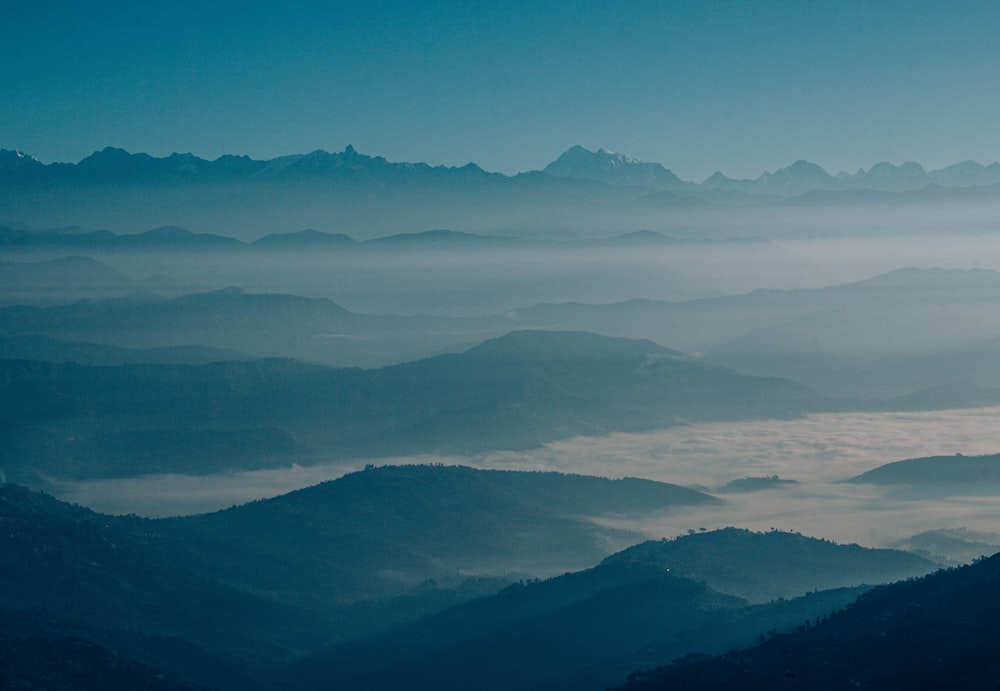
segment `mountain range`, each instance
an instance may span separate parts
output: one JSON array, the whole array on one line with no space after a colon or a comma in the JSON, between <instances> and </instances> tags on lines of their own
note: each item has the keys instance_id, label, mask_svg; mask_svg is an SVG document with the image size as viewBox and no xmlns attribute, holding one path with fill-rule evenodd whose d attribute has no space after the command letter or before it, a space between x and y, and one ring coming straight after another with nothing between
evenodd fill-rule
<instances>
[{"instance_id":1,"label":"mountain range","mask_svg":"<svg viewBox=\"0 0 1000 691\"><path fill-rule=\"evenodd\" d=\"M356 184L367 181L399 182L428 179L475 181L500 180L510 176L488 172L473 163L460 167L431 166L425 163L388 162L384 157L361 154L349 145L341 152L316 151L259 161L245 156L226 155L212 161L192 155L175 153L161 158L111 147L96 152L76 163L43 163L20 151L0 150L0 181L9 184L71 181L98 184L124 180L132 182L208 182L228 180L268 180L280 182L319 178L338 179ZM866 189L884 191L917 189L932 184L953 188L1000 183L1000 161L985 166L971 159L929 172L913 160L897 165L885 161L851 173L832 175L814 163L800 159L787 166L751 179L733 179L718 171L700 183L684 181L660 163L644 161L604 149L592 151L576 144L542 169L513 177L530 177L538 172L552 177L604 182L610 184L668 190L729 189L754 194L786 196L817 190Z\"/></svg>"},{"instance_id":2,"label":"mountain range","mask_svg":"<svg viewBox=\"0 0 1000 691\"><path fill-rule=\"evenodd\" d=\"M211 162L186 153L159 158L108 147L76 163L42 163L18 151L0 150L0 223L33 229L79 225L133 232L152 225L181 225L202 232L225 232L243 237L258 237L281 227L313 228L368 236L391 227L403 233L441 227L551 235L568 229L585 236L623 216L645 225L667 212L699 214L706 208L801 203L829 206L934 201L994 201L1000 180L1000 162L984 166L971 160L929 172L916 163L878 163L867 170L831 175L812 162L800 161L750 180L734 180L718 172L701 183L684 181L659 163L649 163L603 150L592 152L576 145L543 169L510 176L488 172L471 163L461 167L432 166L422 163L401 163L359 153L351 147L335 153L320 151L259 161L243 156L223 156Z\"/></svg>"}]
</instances>

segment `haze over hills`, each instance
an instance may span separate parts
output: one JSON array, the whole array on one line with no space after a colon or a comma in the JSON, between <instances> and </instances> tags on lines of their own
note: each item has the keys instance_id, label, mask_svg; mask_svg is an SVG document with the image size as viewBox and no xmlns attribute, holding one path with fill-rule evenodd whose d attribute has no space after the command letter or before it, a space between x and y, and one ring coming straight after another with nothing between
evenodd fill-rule
<instances>
[{"instance_id":1,"label":"haze over hills","mask_svg":"<svg viewBox=\"0 0 1000 691\"><path fill-rule=\"evenodd\" d=\"M200 345L260 357L289 357L335 366L379 367L464 348L515 329L584 330L615 336L650 339L744 373L795 379L833 396L888 399L933 389L933 393L898 403L916 409L947 405L984 404L998 399L990 390L1000 387L1000 327L993 326L1000 286L995 270L900 269L865 280L813 289L757 290L746 294L688 300L637 299L600 304L583 302L545 303L477 316L370 313L347 309L330 299L229 288L200 293L191 283L162 279L168 297L130 290L149 283L115 277L107 265L83 259L8 263L13 289L25 297L17 306L0 307L0 326L8 336L80 341L132 349ZM704 258L771 251L769 245L747 241L686 243L649 232L556 246L546 243L437 231L344 245L330 259L291 238L284 248L298 247L311 268L295 278L350 298L364 291L378 300L386 291L371 273L399 265L401 290L421 282L435 284L428 292L410 291L414 304L433 306L457 294L474 303L480 298L504 304L530 288L531 279L514 283L499 278L522 257L543 264L551 258L565 273L547 283L570 294L577 284L587 291L595 276L613 275L633 252L677 254L676 261L704 252ZM200 255L174 259L164 252L153 270L171 268L196 277L198 268L218 263L233 266L231 278L259 282L252 270L268 275L297 258L280 251L252 250L241 243L239 253L215 259ZM63 297L44 288L64 270L78 266L66 279L78 287ZM71 296L100 295L109 290L113 298L81 302ZM491 261L474 271L460 267ZM586 263L602 255L603 267ZM628 280L648 281L634 271ZM329 260L339 270L331 278ZM648 283L657 276L651 263Z\"/></svg>"},{"instance_id":2,"label":"haze over hills","mask_svg":"<svg viewBox=\"0 0 1000 691\"><path fill-rule=\"evenodd\" d=\"M228 468L284 465L298 457L298 443L328 458L533 447L547 440L619 430L636 431L692 421L791 416L843 406L789 380L745 377L725 369L705 366L651 342L609 338L586 333L525 331L494 339L466 351L375 370L331 369L284 360L215 363L204 365L135 365L100 367L15 360L0 361L3 406L0 415L6 422L10 443L5 463L7 476L34 483L46 475L70 477L118 477L146 472L215 472ZM172 434L189 446L187 454L151 453L142 438L129 439L132 431L148 434ZM248 450L266 441L267 453L244 458Z\"/></svg>"}]
</instances>

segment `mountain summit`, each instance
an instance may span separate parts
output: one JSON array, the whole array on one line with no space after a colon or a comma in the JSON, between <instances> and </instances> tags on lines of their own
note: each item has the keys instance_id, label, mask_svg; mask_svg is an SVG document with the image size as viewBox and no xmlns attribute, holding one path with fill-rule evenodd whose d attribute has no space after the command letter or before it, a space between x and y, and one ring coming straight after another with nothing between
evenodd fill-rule
<instances>
[{"instance_id":1,"label":"mountain summit","mask_svg":"<svg viewBox=\"0 0 1000 691\"><path fill-rule=\"evenodd\" d=\"M635 185L653 187L659 189L680 189L690 185L659 163L642 161L603 149L593 152L577 145L567 150L557 159L544 168L543 172L556 177L591 180L595 180L617 185Z\"/></svg>"}]
</instances>

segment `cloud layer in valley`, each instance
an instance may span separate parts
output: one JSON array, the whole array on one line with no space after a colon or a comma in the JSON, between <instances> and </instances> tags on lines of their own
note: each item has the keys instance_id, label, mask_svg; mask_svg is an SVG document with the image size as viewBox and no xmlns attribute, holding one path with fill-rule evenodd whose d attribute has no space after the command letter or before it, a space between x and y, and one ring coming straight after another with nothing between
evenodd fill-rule
<instances>
[{"instance_id":1,"label":"cloud layer in valley","mask_svg":"<svg viewBox=\"0 0 1000 691\"><path fill-rule=\"evenodd\" d=\"M763 491L726 495L722 506L691 509L638 521L607 517L608 524L641 530L651 537L671 536L693 529L733 525L765 530L773 527L877 547L923 530L945 527L992 528L999 514L994 497L967 497L910 501L891 496L885 489L839 482L884 463L919 456L960 453L971 455L997 452L996 427L1000 407L931 412L866 414L815 414L802 419L696 424L641 434L618 433L600 437L579 437L523 452L497 452L468 457L419 456L376 459L375 464L442 463L522 470L546 470L614 477L633 476L714 490L736 478L777 475L797 483ZM101 481L58 484L57 496L106 512L161 516L208 511L301 488L362 468L367 461L195 477L168 475Z\"/></svg>"}]
</instances>

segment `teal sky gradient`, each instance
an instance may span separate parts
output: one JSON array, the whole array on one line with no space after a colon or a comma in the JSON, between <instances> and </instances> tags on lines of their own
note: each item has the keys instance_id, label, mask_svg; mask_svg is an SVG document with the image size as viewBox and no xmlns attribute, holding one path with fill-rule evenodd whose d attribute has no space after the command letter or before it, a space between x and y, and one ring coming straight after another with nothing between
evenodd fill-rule
<instances>
[{"instance_id":1,"label":"teal sky gradient","mask_svg":"<svg viewBox=\"0 0 1000 691\"><path fill-rule=\"evenodd\" d=\"M666 165L684 178L700 180L716 170L747 178L806 157L833 172L914 159L931 169L970 158L987 164L1000 158L1000 2L825 1L527 2L262 2L53 2L8 0L0 5L0 148L17 148L46 161L75 161L107 145L159 155L187 151L211 160L227 152L262 158L347 146L395 160L459 166L472 160L487 169L508 173L542 167L573 144L611 149Z\"/></svg>"}]
</instances>

